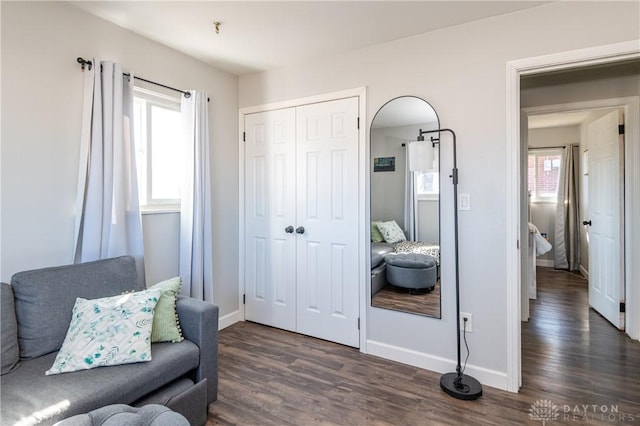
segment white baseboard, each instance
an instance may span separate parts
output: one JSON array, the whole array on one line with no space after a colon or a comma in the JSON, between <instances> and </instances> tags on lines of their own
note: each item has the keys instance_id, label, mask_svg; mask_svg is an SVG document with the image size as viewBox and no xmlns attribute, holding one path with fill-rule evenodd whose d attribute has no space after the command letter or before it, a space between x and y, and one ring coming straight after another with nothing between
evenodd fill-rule
<instances>
[{"instance_id":1,"label":"white baseboard","mask_svg":"<svg viewBox=\"0 0 640 426\"><path fill-rule=\"evenodd\" d=\"M554 267L554 261L549 259L536 259L536 266L545 267Z\"/></svg>"},{"instance_id":2,"label":"white baseboard","mask_svg":"<svg viewBox=\"0 0 640 426\"><path fill-rule=\"evenodd\" d=\"M371 340L367 340L367 353L376 356L421 368L441 373L455 372L456 366L456 361L424 353ZM468 363L464 373L473 377L484 385L504 390L507 390L507 377L506 373L475 366Z\"/></svg>"},{"instance_id":3,"label":"white baseboard","mask_svg":"<svg viewBox=\"0 0 640 426\"><path fill-rule=\"evenodd\" d=\"M587 270L581 265L580 264L579 269L584 278L588 280L589 278L589 274L588 270Z\"/></svg>"},{"instance_id":4,"label":"white baseboard","mask_svg":"<svg viewBox=\"0 0 640 426\"><path fill-rule=\"evenodd\" d=\"M232 325L236 323L244 320L241 310L238 310L219 318L218 330L221 330Z\"/></svg>"}]
</instances>

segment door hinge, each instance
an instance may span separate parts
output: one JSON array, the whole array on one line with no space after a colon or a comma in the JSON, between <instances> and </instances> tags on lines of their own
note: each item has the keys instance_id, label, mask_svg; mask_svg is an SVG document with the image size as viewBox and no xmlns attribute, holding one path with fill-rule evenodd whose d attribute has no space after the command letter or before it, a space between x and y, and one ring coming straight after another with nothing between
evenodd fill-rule
<instances>
[{"instance_id":1,"label":"door hinge","mask_svg":"<svg viewBox=\"0 0 640 426\"><path fill-rule=\"evenodd\" d=\"M621 302L620 305L620 313L625 313L626 311L626 304L625 302Z\"/></svg>"},{"instance_id":2,"label":"door hinge","mask_svg":"<svg viewBox=\"0 0 640 426\"><path fill-rule=\"evenodd\" d=\"M518 251L520 248L520 244L519 240L517 240L516 244Z\"/></svg>"},{"instance_id":3,"label":"door hinge","mask_svg":"<svg viewBox=\"0 0 640 426\"><path fill-rule=\"evenodd\" d=\"M243 142L246 142L246 132L243 132Z\"/></svg>"},{"instance_id":4,"label":"door hinge","mask_svg":"<svg viewBox=\"0 0 640 426\"><path fill-rule=\"evenodd\" d=\"M357 129L360 129L360 117L357 117Z\"/></svg>"},{"instance_id":5,"label":"door hinge","mask_svg":"<svg viewBox=\"0 0 640 426\"><path fill-rule=\"evenodd\" d=\"M620 135L624 135L625 133L625 126L626 125L622 124L618 126L618 134Z\"/></svg>"},{"instance_id":6,"label":"door hinge","mask_svg":"<svg viewBox=\"0 0 640 426\"><path fill-rule=\"evenodd\" d=\"M243 294L243 305L246 304L246 294Z\"/></svg>"},{"instance_id":7,"label":"door hinge","mask_svg":"<svg viewBox=\"0 0 640 426\"><path fill-rule=\"evenodd\" d=\"M358 316L357 323L357 327L359 331L360 329L360 319Z\"/></svg>"}]
</instances>

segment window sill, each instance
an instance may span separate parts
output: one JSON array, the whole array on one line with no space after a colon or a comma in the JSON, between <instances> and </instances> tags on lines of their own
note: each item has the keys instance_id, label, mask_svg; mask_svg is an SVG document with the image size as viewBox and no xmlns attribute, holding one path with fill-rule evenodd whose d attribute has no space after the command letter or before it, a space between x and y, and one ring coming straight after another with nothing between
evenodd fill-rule
<instances>
[{"instance_id":1,"label":"window sill","mask_svg":"<svg viewBox=\"0 0 640 426\"><path fill-rule=\"evenodd\" d=\"M531 200L531 203L534 204L557 204L557 200L553 199L538 199L536 200Z\"/></svg>"},{"instance_id":2,"label":"window sill","mask_svg":"<svg viewBox=\"0 0 640 426\"><path fill-rule=\"evenodd\" d=\"M168 205L166 206L140 206L140 210L142 215L155 214L180 213L180 206L172 205Z\"/></svg>"}]
</instances>

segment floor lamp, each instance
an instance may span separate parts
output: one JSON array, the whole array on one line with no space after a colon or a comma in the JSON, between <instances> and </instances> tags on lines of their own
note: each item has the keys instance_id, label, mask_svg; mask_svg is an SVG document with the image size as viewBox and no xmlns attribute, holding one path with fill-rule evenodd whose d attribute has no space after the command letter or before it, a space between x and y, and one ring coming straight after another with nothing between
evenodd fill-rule
<instances>
[{"instance_id":1,"label":"floor lamp","mask_svg":"<svg viewBox=\"0 0 640 426\"><path fill-rule=\"evenodd\" d=\"M445 129L425 130L420 129L417 141L424 141L424 134L446 132L450 132L453 138L453 167L451 176L454 190L454 231L455 265L456 313L457 349L457 364L455 373L446 373L441 376L440 383L441 389L449 395L462 400L474 400L482 396L482 386L479 381L469 375L463 374L461 364L460 320L459 276L458 233L458 194L457 190L458 182L457 156L456 149L456 135L454 131L450 129L444 128ZM440 142L440 138L431 136L430 140L433 146Z\"/></svg>"}]
</instances>

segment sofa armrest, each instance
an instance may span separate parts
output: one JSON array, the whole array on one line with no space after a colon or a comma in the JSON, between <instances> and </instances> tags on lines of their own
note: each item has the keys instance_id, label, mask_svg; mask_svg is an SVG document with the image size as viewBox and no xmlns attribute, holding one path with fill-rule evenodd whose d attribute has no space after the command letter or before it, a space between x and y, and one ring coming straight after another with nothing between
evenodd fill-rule
<instances>
[{"instance_id":1,"label":"sofa armrest","mask_svg":"<svg viewBox=\"0 0 640 426\"><path fill-rule=\"evenodd\" d=\"M195 381L198 382L205 378L207 379L207 404L214 402L217 398L218 380L218 323L219 307L211 303L187 297L179 296L176 305L182 331L185 338L199 346L200 352L200 356L199 365L196 371Z\"/></svg>"}]
</instances>

